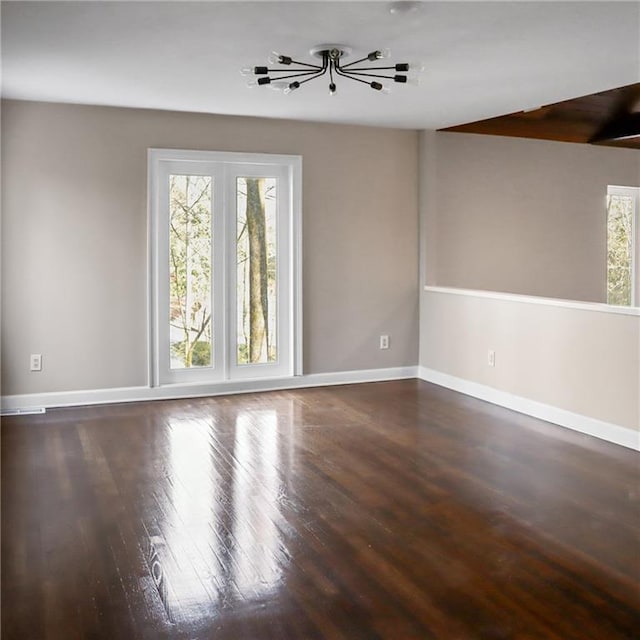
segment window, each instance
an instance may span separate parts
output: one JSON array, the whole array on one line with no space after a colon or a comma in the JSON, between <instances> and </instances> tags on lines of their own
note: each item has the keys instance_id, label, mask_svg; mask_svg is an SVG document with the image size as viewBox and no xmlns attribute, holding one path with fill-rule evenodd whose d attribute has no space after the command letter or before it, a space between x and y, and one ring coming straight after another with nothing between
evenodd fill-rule
<instances>
[{"instance_id":1,"label":"window","mask_svg":"<svg viewBox=\"0 0 640 640\"><path fill-rule=\"evenodd\" d=\"M638 221L639 210L638 203L640 188L631 187L609 186L607 194L607 304L632 306L637 304L637 296L640 289L638 271L637 248L639 244L638 235L640 228Z\"/></svg>"},{"instance_id":2,"label":"window","mask_svg":"<svg viewBox=\"0 0 640 640\"><path fill-rule=\"evenodd\" d=\"M273 376L289 376L300 373L300 192L301 162L300 157L152 149L149 153L150 231L152 339L151 343L153 384L224 380Z\"/></svg>"}]
</instances>

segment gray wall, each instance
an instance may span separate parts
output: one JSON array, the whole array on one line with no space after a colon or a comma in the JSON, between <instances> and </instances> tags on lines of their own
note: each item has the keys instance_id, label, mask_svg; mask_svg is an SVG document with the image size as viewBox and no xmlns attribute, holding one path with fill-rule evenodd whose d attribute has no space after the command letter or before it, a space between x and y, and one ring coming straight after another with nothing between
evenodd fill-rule
<instances>
[{"instance_id":1,"label":"gray wall","mask_svg":"<svg viewBox=\"0 0 640 640\"><path fill-rule=\"evenodd\" d=\"M419 164L421 243L421 270L425 284L597 301L604 299L605 199L607 184L639 184L640 155L637 151L591 147L586 145L426 131L420 133ZM636 315L620 315L582 305L560 305L429 289L421 293L420 367L570 412L629 429L640 430L640 318ZM488 350L495 351L495 367L488 367Z\"/></svg>"},{"instance_id":2,"label":"gray wall","mask_svg":"<svg viewBox=\"0 0 640 640\"><path fill-rule=\"evenodd\" d=\"M2 391L3 395L136 386L147 384L147 258L146 235L147 149L151 147L296 154L303 156L303 205L304 373L313 373L414 365L418 357L417 132L411 131L168 112L13 101L4 101L2 109ZM37 374L28 371L30 353L43 353L44 370ZM378 350L378 334L391 334L391 350Z\"/></svg>"},{"instance_id":3,"label":"gray wall","mask_svg":"<svg viewBox=\"0 0 640 640\"><path fill-rule=\"evenodd\" d=\"M640 186L640 155L637 151L576 144L469 134L422 132L423 167L431 167L429 176L422 172L421 183L429 192L423 196L423 208L427 206L426 279L428 284L597 302L606 302L606 225L605 200L607 185Z\"/></svg>"}]
</instances>

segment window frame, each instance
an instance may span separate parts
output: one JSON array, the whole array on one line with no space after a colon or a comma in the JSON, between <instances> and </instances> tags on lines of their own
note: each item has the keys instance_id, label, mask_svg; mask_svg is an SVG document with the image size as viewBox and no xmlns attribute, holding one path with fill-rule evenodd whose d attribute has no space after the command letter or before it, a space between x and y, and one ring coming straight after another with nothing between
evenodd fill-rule
<instances>
[{"instance_id":1,"label":"window frame","mask_svg":"<svg viewBox=\"0 0 640 640\"><path fill-rule=\"evenodd\" d=\"M200 151L152 148L148 152L148 267L149 387L156 387L176 384L232 381L297 376L302 374L302 211L301 188L302 157L293 155ZM168 307L168 281L165 277L168 266L168 202L161 197L161 190L171 174L209 175L213 178L212 207L213 240L212 245L212 301L217 300L212 309L213 366L184 369L171 369L165 342L169 330L162 326L164 312ZM286 229L277 224L278 266L278 316L277 343L282 352L276 363L236 364L236 303L230 287L235 284L236 177L258 175L279 177L278 197L279 217L284 216ZM284 259L279 257L284 248Z\"/></svg>"}]
</instances>

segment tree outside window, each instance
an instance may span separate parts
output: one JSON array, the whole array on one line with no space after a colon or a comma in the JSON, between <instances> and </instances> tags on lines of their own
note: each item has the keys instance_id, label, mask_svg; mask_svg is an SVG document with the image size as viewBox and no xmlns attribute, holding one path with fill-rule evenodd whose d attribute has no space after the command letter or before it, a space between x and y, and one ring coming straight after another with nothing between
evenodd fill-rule
<instances>
[{"instance_id":1,"label":"tree outside window","mask_svg":"<svg viewBox=\"0 0 640 640\"><path fill-rule=\"evenodd\" d=\"M635 224L637 193L637 189L620 187L609 187L607 198L607 304L629 306L634 305L635 232Z\"/></svg>"}]
</instances>

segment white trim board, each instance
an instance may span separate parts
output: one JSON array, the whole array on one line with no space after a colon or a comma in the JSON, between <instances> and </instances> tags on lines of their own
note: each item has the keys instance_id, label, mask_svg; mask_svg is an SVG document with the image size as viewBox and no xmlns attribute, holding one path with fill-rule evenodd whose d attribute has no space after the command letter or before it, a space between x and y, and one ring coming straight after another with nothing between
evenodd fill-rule
<instances>
[{"instance_id":1,"label":"white trim board","mask_svg":"<svg viewBox=\"0 0 640 640\"><path fill-rule=\"evenodd\" d=\"M423 380L491 403L509 409L619 445L640 451L640 432L624 427L603 421L502 391L485 385L457 377L421 366L418 369L418 377Z\"/></svg>"},{"instance_id":2,"label":"white trim board","mask_svg":"<svg viewBox=\"0 0 640 640\"><path fill-rule=\"evenodd\" d=\"M611 314L640 316L640 307L629 307L609 305L604 303L586 302L534 296L491 291L487 290L477 290L449 287L425 285L423 291L429 293L436 293L507 301L511 302L568 308L586 311L592 311Z\"/></svg>"},{"instance_id":3,"label":"white trim board","mask_svg":"<svg viewBox=\"0 0 640 640\"><path fill-rule=\"evenodd\" d=\"M1 400L2 412L31 411L35 409L89 405L200 397L326 386L417 378L417 366L401 367L312 374L282 378L226 381L214 383L172 384L159 387L132 387L61 392L55 392L2 396Z\"/></svg>"}]
</instances>

